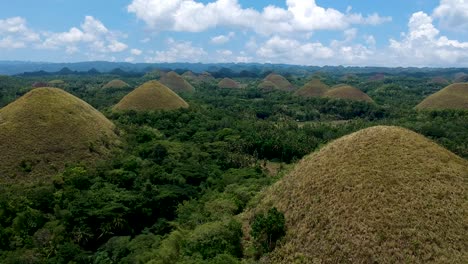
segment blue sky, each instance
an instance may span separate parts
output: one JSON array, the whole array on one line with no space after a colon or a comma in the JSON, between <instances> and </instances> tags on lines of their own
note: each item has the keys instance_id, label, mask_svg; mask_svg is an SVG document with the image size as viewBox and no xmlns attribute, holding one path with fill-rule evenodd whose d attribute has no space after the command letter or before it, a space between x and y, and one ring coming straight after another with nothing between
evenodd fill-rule
<instances>
[{"instance_id":1,"label":"blue sky","mask_svg":"<svg viewBox=\"0 0 468 264\"><path fill-rule=\"evenodd\" d=\"M406 66L468 66L468 0L406 0L386 1L364 0L255 0L114 0L110 1L94 0L73 1L69 0L14 0L0 5L0 60L13 60L67 62L98 60L138 62L261 62L312 65Z\"/></svg>"}]
</instances>

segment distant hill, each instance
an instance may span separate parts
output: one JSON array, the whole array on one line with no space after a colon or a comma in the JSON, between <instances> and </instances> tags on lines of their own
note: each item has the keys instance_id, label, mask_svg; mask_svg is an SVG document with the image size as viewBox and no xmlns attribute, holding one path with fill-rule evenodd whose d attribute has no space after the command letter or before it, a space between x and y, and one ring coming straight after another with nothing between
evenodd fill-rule
<instances>
[{"instance_id":1,"label":"distant hill","mask_svg":"<svg viewBox=\"0 0 468 264\"><path fill-rule=\"evenodd\" d=\"M273 83L277 88L277 89L285 91L291 91L295 90L295 88L287 79L280 75L272 73L273 74L269 74L264 80Z\"/></svg>"},{"instance_id":2,"label":"distant hill","mask_svg":"<svg viewBox=\"0 0 468 264\"><path fill-rule=\"evenodd\" d=\"M416 109L468 109L468 83L456 83L446 87L438 92L424 99L421 103L416 106Z\"/></svg>"},{"instance_id":3,"label":"distant hill","mask_svg":"<svg viewBox=\"0 0 468 264\"><path fill-rule=\"evenodd\" d=\"M0 181L8 179L13 180L25 178L30 181L40 180L42 176L53 175L61 170L68 163L91 162L104 157L109 153L110 149L117 141L117 137L114 131L115 125L98 111L82 100L62 90L55 88L36 88L0 110L0 151L1 155L0 164Z\"/></svg>"},{"instance_id":4,"label":"distant hill","mask_svg":"<svg viewBox=\"0 0 468 264\"><path fill-rule=\"evenodd\" d=\"M122 89L130 87L131 86L127 83L119 79L115 79L110 81L102 87L104 88L102 89Z\"/></svg>"},{"instance_id":5,"label":"distant hill","mask_svg":"<svg viewBox=\"0 0 468 264\"><path fill-rule=\"evenodd\" d=\"M354 87L347 85L338 85L327 91L324 95L327 97L338 99L343 99L360 101L373 102L372 98L371 98L366 94L360 90Z\"/></svg>"},{"instance_id":6,"label":"distant hill","mask_svg":"<svg viewBox=\"0 0 468 264\"><path fill-rule=\"evenodd\" d=\"M321 80L317 79L313 79L307 83L302 87L295 92L294 94L299 96L306 97L319 97L324 96L327 91L328 91L330 87L322 82Z\"/></svg>"},{"instance_id":7,"label":"distant hill","mask_svg":"<svg viewBox=\"0 0 468 264\"><path fill-rule=\"evenodd\" d=\"M180 76L180 75L173 71L161 75L160 82L171 89L172 90L177 93L186 92L194 92L195 90L193 86Z\"/></svg>"},{"instance_id":8,"label":"distant hill","mask_svg":"<svg viewBox=\"0 0 468 264\"><path fill-rule=\"evenodd\" d=\"M172 110L182 108L187 108L188 104L174 92L170 89L164 85L157 81L149 81L140 86L136 89L124 97L113 109L119 111L130 110L141 111L164 110Z\"/></svg>"},{"instance_id":9,"label":"distant hill","mask_svg":"<svg viewBox=\"0 0 468 264\"><path fill-rule=\"evenodd\" d=\"M237 82L229 78L224 78L218 83L218 87L223 88L237 88L235 89L241 88L240 84Z\"/></svg>"},{"instance_id":10,"label":"distant hill","mask_svg":"<svg viewBox=\"0 0 468 264\"><path fill-rule=\"evenodd\" d=\"M266 91L270 91L279 89L273 82L264 80L258 85L258 89L264 90Z\"/></svg>"},{"instance_id":11,"label":"distant hill","mask_svg":"<svg viewBox=\"0 0 468 264\"><path fill-rule=\"evenodd\" d=\"M468 226L468 204L467 200L468 180L468 162L417 133L398 127L378 126L359 131L336 140L301 160L290 173L260 195L258 205L251 214L265 211L274 206L285 215L287 231L286 235L274 251L262 259L261 263L464 263L468 258L468 237L466 233Z\"/></svg>"}]
</instances>

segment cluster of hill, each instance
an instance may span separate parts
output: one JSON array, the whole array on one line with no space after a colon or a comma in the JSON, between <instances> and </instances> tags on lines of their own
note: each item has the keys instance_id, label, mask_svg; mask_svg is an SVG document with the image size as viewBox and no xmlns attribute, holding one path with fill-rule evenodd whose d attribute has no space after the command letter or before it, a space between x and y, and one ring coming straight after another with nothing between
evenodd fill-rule
<instances>
[{"instance_id":1,"label":"cluster of hill","mask_svg":"<svg viewBox=\"0 0 468 264\"><path fill-rule=\"evenodd\" d=\"M150 69L143 75L98 74L94 75L75 74L0 76L0 213L0 263L372 263L463 263L468 257L468 202L468 140L467 83L454 83L452 69L411 78L378 71L363 74L339 70L334 74L323 72L293 74L285 67L272 72L260 70L254 75L226 70L219 66L203 71Z\"/></svg>"}]
</instances>

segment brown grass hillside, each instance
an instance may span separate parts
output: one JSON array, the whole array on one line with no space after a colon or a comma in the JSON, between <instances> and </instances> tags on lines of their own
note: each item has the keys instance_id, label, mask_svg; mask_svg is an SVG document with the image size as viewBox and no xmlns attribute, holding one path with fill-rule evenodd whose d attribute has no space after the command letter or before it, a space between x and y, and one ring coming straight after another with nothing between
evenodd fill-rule
<instances>
[{"instance_id":1,"label":"brown grass hillside","mask_svg":"<svg viewBox=\"0 0 468 264\"><path fill-rule=\"evenodd\" d=\"M378 126L362 130L336 140L300 161L288 175L264 192L255 211L265 211L273 205L285 214L287 229L287 233L282 242L271 254L263 259L263 263L465 263L468 258L468 162L417 133L399 127ZM243 218L247 219L253 216L252 212Z\"/></svg>"},{"instance_id":2,"label":"brown grass hillside","mask_svg":"<svg viewBox=\"0 0 468 264\"><path fill-rule=\"evenodd\" d=\"M130 87L131 86L127 83L123 81L118 79L115 79L110 81L102 87L104 88L102 89L122 89Z\"/></svg>"},{"instance_id":3,"label":"brown grass hillside","mask_svg":"<svg viewBox=\"0 0 468 264\"><path fill-rule=\"evenodd\" d=\"M117 137L114 131L115 125L103 115L84 101L57 88L38 88L32 90L15 101L0 110L0 181L7 180L16 180L22 176L32 181L36 176L52 176L64 167L66 163L90 162L106 156L113 145L117 143Z\"/></svg>"},{"instance_id":4,"label":"brown grass hillside","mask_svg":"<svg viewBox=\"0 0 468 264\"><path fill-rule=\"evenodd\" d=\"M446 87L438 92L428 97L415 107L417 109L468 109L468 83L456 83Z\"/></svg>"},{"instance_id":5,"label":"brown grass hillside","mask_svg":"<svg viewBox=\"0 0 468 264\"><path fill-rule=\"evenodd\" d=\"M360 101L373 102L372 98L371 98L366 94L360 90L354 87L347 85L340 85L336 86L332 89L326 92L325 95L327 97L339 99L355 100Z\"/></svg>"},{"instance_id":6,"label":"brown grass hillside","mask_svg":"<svg viewBox=\"0 0 468 264\"><path fill-rule=\"evenodd\" d=\"M175 72L171 71L171 72L162 75L160 81L163 84L172 90L177 93L186 92L192 92L195 90L194 87L179 75Z\"/></svg>"},{"instance_id":7,"label":"brown grass hillside","mask_svg":"<svg viewBox=\"0 0 468 264\"><path fill-rule=\"evenodd\" d=\"M172 110L182 108L187 108L188 104L180 97L174 92L170 89L157 81L149 81L140 86L136 89L124 97L113 109L118 111L121 110L149 111L156 110Z\"/></svg>"},{"instance_id":8,"label":"brown grass hillside","mask_svg":"<svg viewBox=\"0 0 468 264\"><path fill-rule=\"evenodd\" d=\"M318 79L313 79L307 83L302 87L295 92L294 94L299 96L306 97L318 97L322 96L328 91L329 87L329 86L325 84Z\"/></svg>"},{"instance_id":9,"label":"brown grass hillside","mask_svg":"<svg viewBox=\"0 0 468 264\"><path fill-rule=\"evenodd\" d=\"M235 89L241 88L240 84L237 82L229 78L224 78L218 83L218 87L223 88L237 88Z\"/></svg>"},{"instance_id":10,"label":"brown grass hillside","mask_svg":"<svg viewBox=\"0 0 468 264\"><path fill-rule=\"evenodd\" d=\"M263 80L268 81L269 81L274 84L277 88L277 89L285 91L294 91L295 89L295 88L287 79L280 75L271 73L273 74L270 74Z\"/></svg>"}]
</instances>

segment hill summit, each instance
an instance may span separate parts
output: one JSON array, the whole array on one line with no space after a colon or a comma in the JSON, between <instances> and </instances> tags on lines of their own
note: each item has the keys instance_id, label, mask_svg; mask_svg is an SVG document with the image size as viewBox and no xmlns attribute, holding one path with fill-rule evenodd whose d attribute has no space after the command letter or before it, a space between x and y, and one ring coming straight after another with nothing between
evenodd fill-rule
<instances>
[{"instance_id":1,"label":"hill summit","mask_svg":"<svg viewBox=\"0 0 468 264\"><path fill-rule=\"evenodd\" d=\"M329 87L328 85L324 84L321 80L317 79L313 79L307 83L302 87L295 92L294 94L299 96L306 97L318 97L322 96L328 91Z\"/></svg>"},{"instance_id":2,"label":"hill summit","mask_svg":"<svg viewBox=\"0 0 468 264\"><path fill-rule=\"evenodd\" d=\"M457 83L450 85L423 100L420 104L415 107L418 109L468 109L468 83Z\"/></svg>"},{"instance_id":3,"label":"hill summit","mask_svg":"<svg viewBox=\"0 0 468 264\"><path fill-rule=\"evenodd\" d=\"M186 92L192 92L195 90L193 86L189 83L182 77L180 75L173 71L161 75L160 82L172 90L177 93Z\"/></svg>"},{"instance_id":4,"label":"hill summit","mask_svg":"<svg viewBox=\"0 0 468 264\"><path fill-rule=\"evenodd\" d=\"M256 211L264 211L273 206L285 214L287 233L280 245L263 260L267 263L462 263L468 259L468 237L466 233L468 226L468 204L467 200L468 180L468 162L420 135L404 128L385 126L375 126L343 137L330 143L318 151L302 159L290 173L263 193Z\"/></svg>"},{"instance_id":5,"label":"hill summit","mask_svg":"<svg viewBox=\"0 0 468 264\"><path fill-rule=\"evenodd\" d=\"M327 91L324 95L327 97L338 99L343 99L360 101L373 102L372 98L370 98L367 94L356 88L348 85L338 85Z\"/></svg>"},{"instance_id":6,"label":"hill summit","mask_svg":"<svg viewBox=\"0 0 468 264\"><path fill-rule=\"evenodd\" d=\"M157 81L148 81L124 97L118 104L114 106L114 110L130 110L141 111L164 110L172 110L182 108L187 108L188 104L180 97L174 92L170 89Z\"/></svg>"},{"instance_id":7,"label":"hill summit","mask_svg":"<svg viewBox=\"0 0 468 264\"><path fill-rule=\"evenodd\" d=\"M38 175L43 176L47 175L51 176L59 171L68 163L74 163L92 161L108 154L110 149L117 141L117 137L114 131L115 125L98 111L82 100L60 89L54 88L36 88L0 110L0 151L1 155L0 164L0 180L16 180L18 176L26 176L31 180Z\"/></svg>"}]
</instances>

